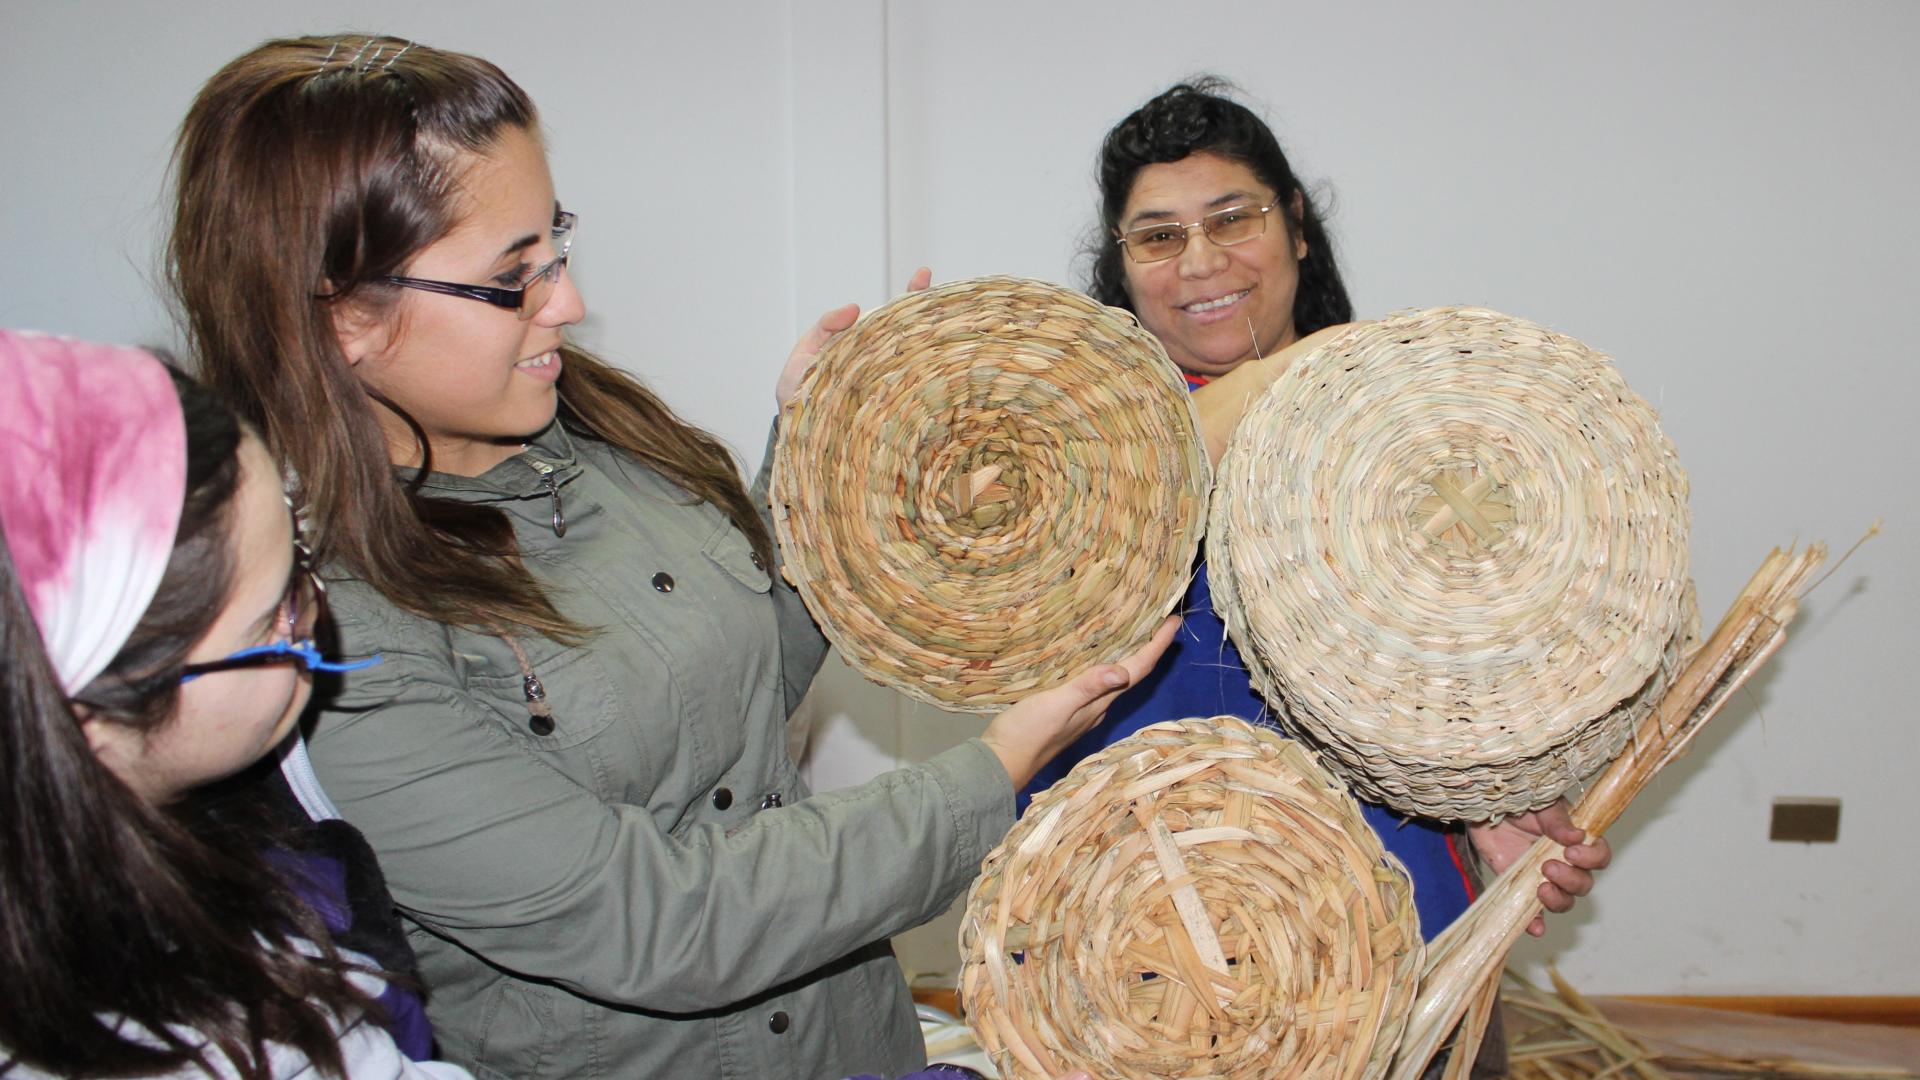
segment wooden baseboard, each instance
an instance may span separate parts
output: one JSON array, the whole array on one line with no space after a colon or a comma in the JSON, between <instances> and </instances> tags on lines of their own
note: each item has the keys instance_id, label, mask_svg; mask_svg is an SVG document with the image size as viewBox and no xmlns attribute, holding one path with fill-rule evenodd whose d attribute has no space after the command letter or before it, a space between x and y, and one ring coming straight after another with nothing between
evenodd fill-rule
<instances>
[{"instance_id":1,"label":"wooden baseboard","mask_svg":"<svg viewBox=\"0 0 1920 1080\"><path fill-rule=\"evenodd\" d=\"M958 995L956 989L939 987L913 987L912 996L915 1003L933 1006L955 1016L959 1016Z\"/></svg>"},{"instance_id":2,"label":"wooden baseboard","mask_svg":"<svg viewBox=\"0 0 1920 1080\"><path fill-rule=\"evenodd\" d=\"M1920 996L1849 995L1841 996L1675 996L1620 995L1619 1000L1736 1011L1815 1020L1920 1028Z\"/></svg>"},{"instance_id":3,"label":"wooden baseboard","mask_svg":"<svg viewBox=\"0 0 1920 1080\"><path fill-rule=\"evenodd\" d=\"M1920 1028L1920 996L1677 996L1621 995L1618 1000L1735 1011L1814 1020ZM953 989L922 986L913 990L915 1002L932 1005L957 1015L957 995Z\"/></svg>"}]
</instances>

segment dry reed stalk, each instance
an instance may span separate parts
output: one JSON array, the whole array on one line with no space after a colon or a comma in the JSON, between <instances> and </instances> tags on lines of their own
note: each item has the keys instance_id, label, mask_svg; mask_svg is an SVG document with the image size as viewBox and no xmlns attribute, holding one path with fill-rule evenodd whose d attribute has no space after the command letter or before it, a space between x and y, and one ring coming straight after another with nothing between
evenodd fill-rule
<instances>
[{"instance_id":1,"label":"dry reed stalk","mask_svg":"<svg viewBox=\"0 0 1920 1080\"><path fill-rule=\"evenodd\" d=\"M962 280L907 295L869 313L826 345L783 414L772 474L773 515L788 574L829 639L863 676L946 710L992 712L1093 664L1118 659L1144 643L1185 591L1204 525L1211 473L1185 383L1157 340L1124 312L1044 281L996 277Z\"/></svg>"},{"instance_id":2,"label":"dry reed stalk","mask_svg":"<svg viewBox=\"0 0 1920 1080\"><path fill-rule=\"evenodd\" d=\"M1920 1080L1920 1074L1896 1067L1840 1065L1781 1058L1739 1058L1695 1050L1656 1052L1647 1043L1615 1025L1551 968L1555 990L1552 994L1511 972L1499 996L1510 1026L1509 1080L1672 1080L1676 1076L1753 1080Z\"/></svg>"},{"instance_id":3,"label":"dry reed stalk","mask_svg":"<svg viewBox=\"0 0 1920 1080\"><path fill-rule=\"evenodd\" d=\"M1485 986L1471 1003L1450 1047L1451 1053L1441 1080L1469 1080L1494 1011L1498 1008L1499 983L1496 981Z\"/></svg>"},{"instance_id":4,"label":"dry reed stalk","mask_svg":"<svg viewBox=\"0 0 1920 1080\"><path fill-rule=\"evenodd\" d=\"M1575 1077L1585 1080L1616 1076L1634 1080L1673 1080L1655 1061L1646 1046L1618 1029L1552 972L1559 994L1548 994L1514 973L1499 995L1511 1028L1508 1055L1511 1080L1552 1080Z\"/></svg>"},{"instance_id":5,"label":"dry reed stalk","mask_svg":"<svg viewBox=\"0 0 1920 1080\"><path fill-rule=\"evenodd\" d=\"M1774 549L1733 603L1711 638L1695 652L1638 729L1627 749L1610 764L1573 809L1572 821L1591 836L1601 836L1661 768L1684 752L1696 734L1785 641L1785 627L1794 618L1803 586L1826 558L1826 545L1816 543L1800 551ZM1470 910L1429 945L1420 993L1396 1060L1391 1080L1415 1080L1488 984L1497 982L1508 951L1541 908L1536 894L1544 862L1564 855L1563 847L1543 837L1476 900Z\"/></svg>"},{"instance_id":6,"label":"dry reed stalk","mask_svg":"<svg viewBox=\"0 0 1920 1080\"><path fill-rule=\"evenodd\" d=\"M1544 806L1616 755L1678 666L1697 619L1689 582L1687 480L1655 416L1607 357L1535 323L1479 308L1403 312L1340 334L1294 362L1246 412L1221 462L1210 515L1209 560L1216 603L1264 698L1366 798L1411 815L1475 822Z\"/></svg>"},{"instance_id":7,"label":"dry reed stalk","mask_svg":"<svg viewBox=\"0 0 1920 1080\"><path fill-rule=\"evenodd\" d=\"M975 1038L1009 1080L1049 1080L1078 1067L1106 1080L1172 1077L1373 1080L1386 1070L1412 997L1421 951L1410 880L1363 819L1357 803L1303 745L1230 716L1157 723L1083 761L1041 796L987 859L968 899L960 936L962 997Z\"/></svg>"}]
</instances>

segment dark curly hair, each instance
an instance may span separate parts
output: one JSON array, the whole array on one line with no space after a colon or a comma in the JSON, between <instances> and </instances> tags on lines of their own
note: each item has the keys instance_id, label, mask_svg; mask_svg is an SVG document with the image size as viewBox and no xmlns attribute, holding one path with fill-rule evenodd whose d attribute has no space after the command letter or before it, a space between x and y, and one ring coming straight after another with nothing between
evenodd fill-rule
<instances>
[{"instance_id":1,"label":"dark curly hair","mask_svg":"<svg viewBox=\"0 0 1920 1080\"><path fill-rule=\"evenodd\" d=\"M1124 255L1114 239L1120 219L1139 173L1150 164L1177 162L1197 153L1210 153L1244 165L1280 196L1291 237L1295 230L1307 243L1307 256L1301 261L1293 314L1296 332L1302 336L1352 319L1352 306L1322 220L1322 210L1297 178L1270 128L1255 113L1227 96L1234 88L1218 76L1201 76L1168 88L1125 118L1107 133L1100 152L1096 175L1101 197L1099 228L1087 239L1086 254L1092 262L1087 291L1103 303L1133 311L1125 285ZM1297 194L1302 212L1296 216L1291 210Z\"/></svg>"}]
</instances>

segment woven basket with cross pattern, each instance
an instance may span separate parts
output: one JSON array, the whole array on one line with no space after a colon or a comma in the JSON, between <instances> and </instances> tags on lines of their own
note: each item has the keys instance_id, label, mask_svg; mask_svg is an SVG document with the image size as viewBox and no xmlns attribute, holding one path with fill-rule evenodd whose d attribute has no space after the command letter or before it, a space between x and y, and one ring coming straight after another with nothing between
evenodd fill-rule
<instances>
[{"instance_id":1,"label":"woven basket with cross pattern","mask_svg":"<svg viewBox=\"0 0 1920 1080\"><path fill-rule=\"evenodd\" d=\"M1689 580L1687 481L1653 413L1606 357L1542 326L1484 309L1441 308L1400 314L1354 328L1298 359L1246 413L1221 464L1211 514L1209 554L1216 604L1265 698L1369 798L1413 815L1482 821L1547 804L1614 756L1676 668L1697 621Z\"/></svg>"},{"instance_id":2,"label":"woven basket with cross pattern","mask_svg":"<svg viewBox=\"0 0 1920 1080\"><path fill-rule=\"evenodd\" d=\"M772 479L774 519L789 575L821 627L850 664L868 678L950 711L993 711L1096 663L1115 661L1145 642L1185 590L1204 525L1210 472L1184 382L1158 342L1127 315L1060 286L1016 277L961 280L902 297L870 313L827 344L783 414Z\"/></svg>"},{"instance_id":3,"label":"woven basket with cross pattern","mask_svg":"<svg viewBox=\"0 0 1920 1080\"><path fill-rule=\"evenodd\" d=\"M1409 1014L1423 954L1409 877L1361 816L1359 805L1302 744L1230 716L1156 723L1086 759L1039 797L987 859L967 901L961 932L961 992L968 1023L1004 1077L1050 1080L1077 1068L1103 1078L1205 1077L1357 1080L1384 1075Z\"/></svg>"}]
</instances>

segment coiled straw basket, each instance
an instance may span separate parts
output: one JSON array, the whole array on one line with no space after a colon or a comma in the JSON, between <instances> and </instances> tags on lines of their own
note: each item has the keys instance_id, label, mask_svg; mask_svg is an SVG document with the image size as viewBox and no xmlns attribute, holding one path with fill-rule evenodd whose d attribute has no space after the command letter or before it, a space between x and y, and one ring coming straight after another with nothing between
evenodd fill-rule
<instances>
[{"instance_id":1,"label":"coiled straw basket","mask_svg":"<svg viewBox=\"0 0 1920 1080\"><path fill-rule=\"evenodd\" d=\"M1049 1080L1077 1067L1103 1078L1370 1078L1384 1075L1408 1015L1423 954L1409 878L1363 819L1358 804L1301 744L1230 716L1156 723L1080 762L1063 780L1041 795L987 859L968 899L960 936L962 1001L971 1028L1004 1077Z\"/></svg>"},{"instance_id":2,"label":"coiled straw basket","mask_svg":"<svg viewBox=\"0 0 1920 1080\"><path fill-rule=\"evenodd\" d=\"M1366 796L1412 815L1483 821L1545 805L1614 756L1670 679L1697 621L1688 574L1688 486L1671 444L1608 358L1565 336L1524 320L1481 309L1439 307L1353 328L1296 361L1246 413L1222 462L1211 514L1210 562L1217 606L1264 696Z\"/></svg>"},{"instance_id":3,"label":"coiled straw basket","mask_svg":"<svg viewBox=\"0 0 1920 1080\"><path fill-rule=\"evenodd\" d=\"M1184 383L1158 343L1125 313L1039 280L991 277L959 281L904 296L872 312L827 344L784 413L771 482L775 524L792 580L830 640L865 677L949 710L990 712L1097 663L1119 659L1147 640L1184 591L1204 526L1210 471Z\"/></svg>"}]
</instances>

